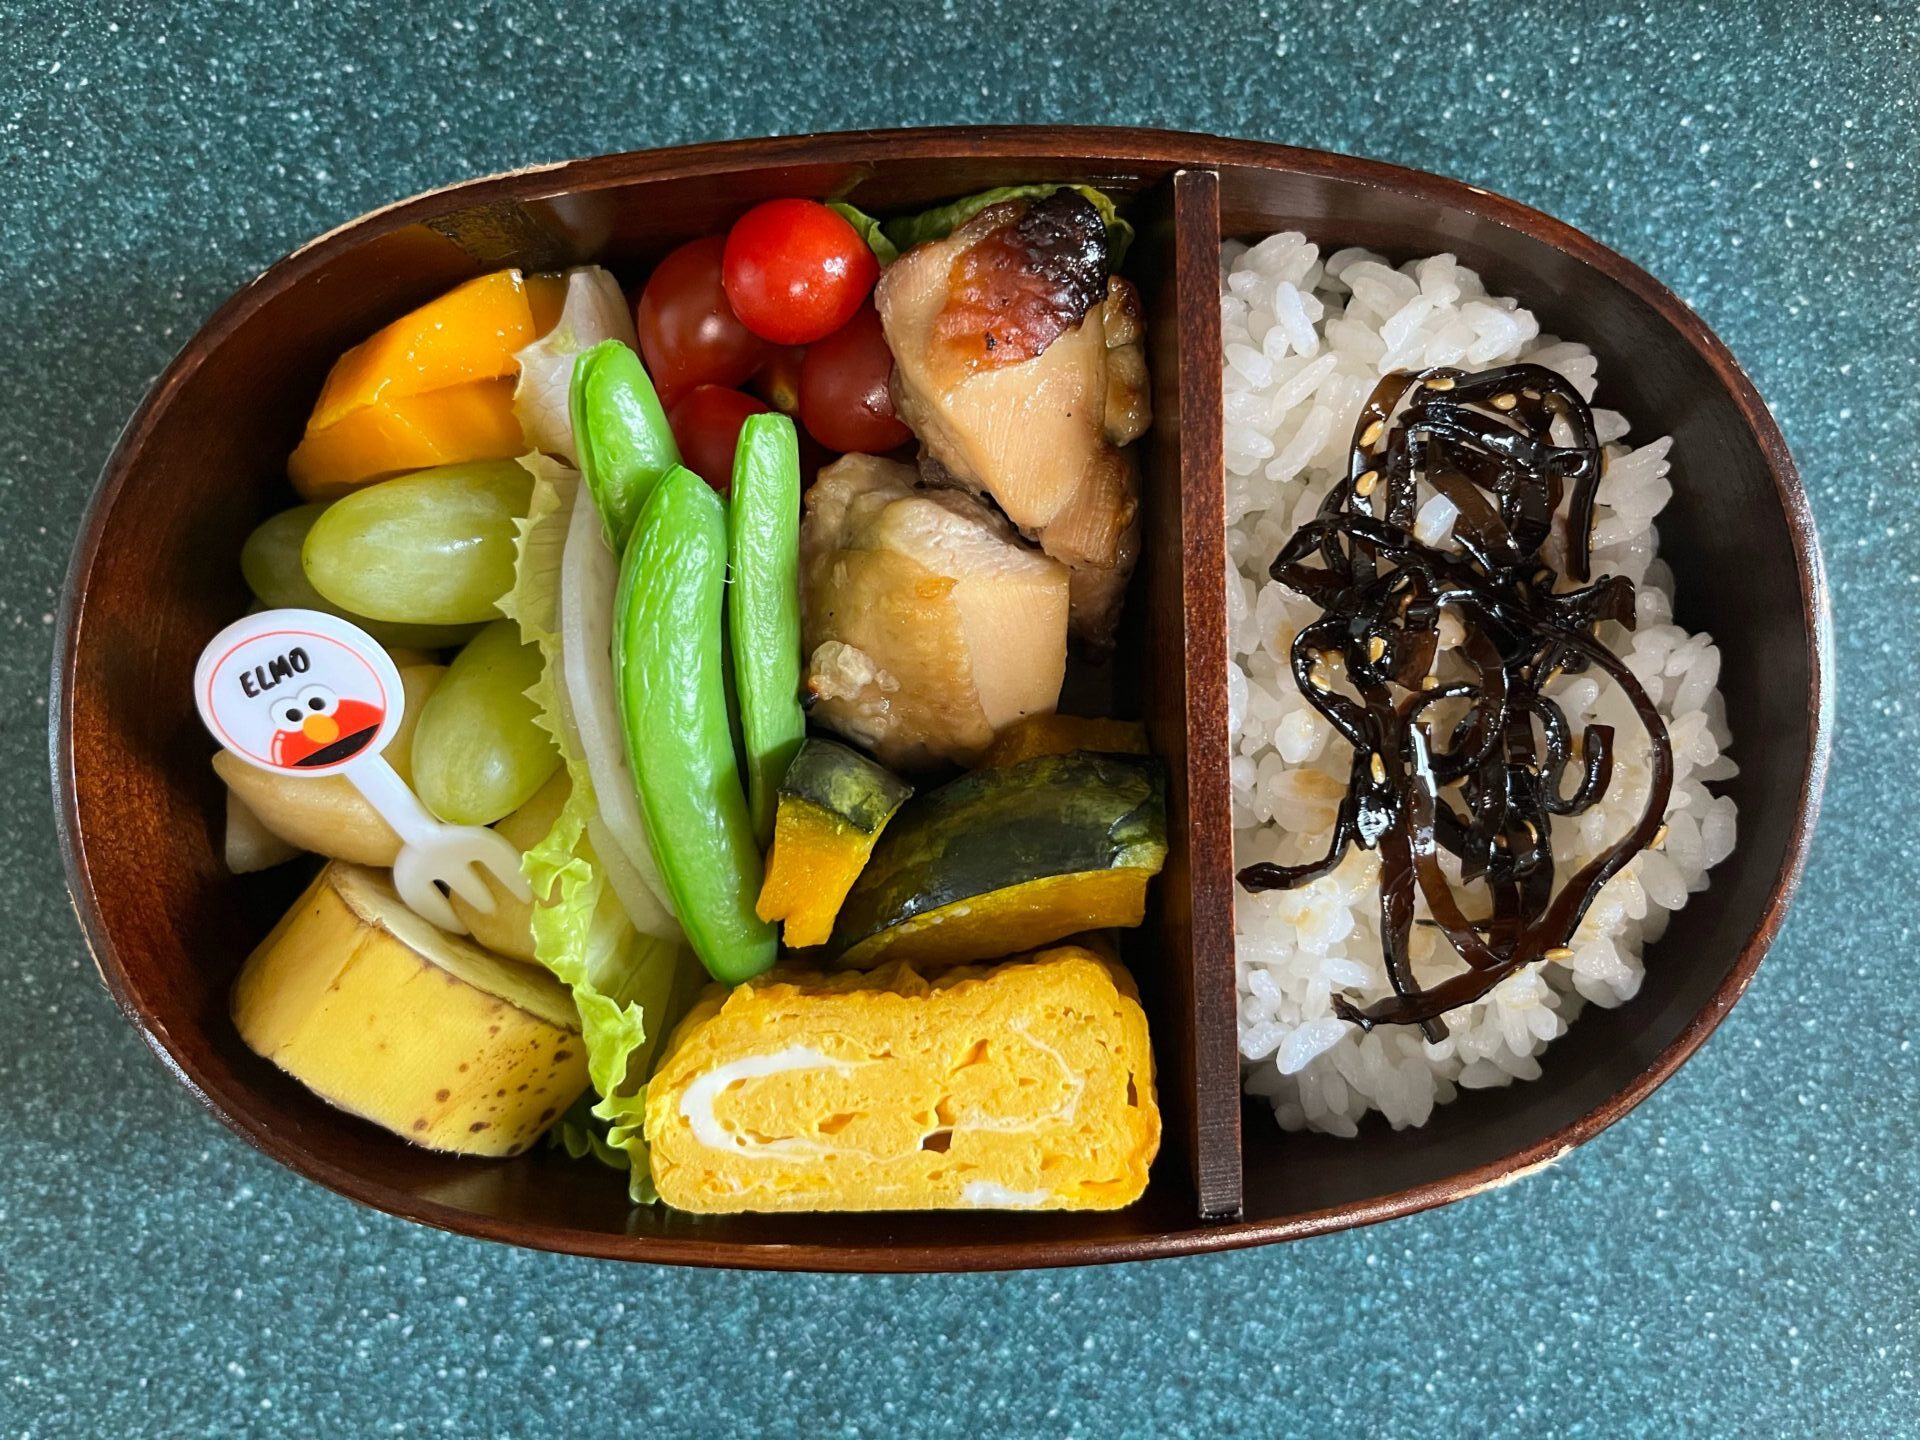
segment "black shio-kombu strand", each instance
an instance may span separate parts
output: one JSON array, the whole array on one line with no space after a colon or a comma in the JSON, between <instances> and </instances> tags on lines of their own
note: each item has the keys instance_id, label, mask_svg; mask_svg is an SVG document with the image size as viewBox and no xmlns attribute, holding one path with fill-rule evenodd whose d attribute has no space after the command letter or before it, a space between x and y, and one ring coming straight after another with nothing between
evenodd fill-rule
<instances>
[{"instance_id":1,"label":"black shio-kombu strand","mask_svg":"<svg viewBox=\"0 0 1920 1440\"><path fill-rule=\"evenodd\" d=\"M1380 934L1393 996L1363 1008L1336 997L1336 1014L1361 1026L1417 1023L1432 1040L1445 1036L1444 1012L1477 999L1527 964L1562 957L1584 913L1609 879L1658 837L1673 781L1671 742L1655 705L1619 658L1595 637L1601 621L1635 625L1634 585L1623 576L1590 577L1590 535L1604 459L1585 400L1559 375L1538 365L1519 364L1471 374L1445 368L1385 376L1369 398L1355 427L1347 476L1277 555L1270 575L1323 610L1293 641L1290 666L1302 694L1353 749L1352 773L1325 857L1298 866L1248 865L1238 878L1251 891L1299 886L1332 872L1353 843L1380 852ZM1602 799L1613 776L1613 728L1592 723L1575 739L1565 713L1543 690L1556 675L1595 671L1622 689L1651 742L1651 785L1633 829L1558 886L1550 839L1551 817L1579 815ZM1415 980L1408 949L1417 896L1468 968L1428 987ZM1452 550L1423 544L1413 533L1421 480L1457 507ZM1450 610L1464 630L1449 680L1435 675L1441 613ZM1469 917L1439 861L1443 850L1458 862L1461 886L1482 883L1487 913ZM1564 499L1564 580L1543 558Z\"/></svg>"}]
</instances>

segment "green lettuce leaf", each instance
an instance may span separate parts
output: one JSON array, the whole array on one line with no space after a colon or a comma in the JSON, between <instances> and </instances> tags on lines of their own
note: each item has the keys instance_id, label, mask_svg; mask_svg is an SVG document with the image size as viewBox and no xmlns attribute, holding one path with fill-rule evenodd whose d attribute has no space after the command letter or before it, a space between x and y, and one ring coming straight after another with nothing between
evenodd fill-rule
<instances>
[{"instance_id":1,"label":"green lettuce leaf","mask_svg":"<svg viewBox=\"0 0 1920 1440\"><path fill-rule=\"evenodd\" d=\"M584 780L592 788L583 763L575 767L572 737L561 707L558 680L560 579L573 502L579 483L577 474L569 467L538 453L522 457L520 463L535 479L526 517L517 520L516 555L513 587L495 605L504 616L516 622L523 640L538 645L545 662L540 679L527 695L536 704L536 722L551 735L568 766L576 791Z\"/></svg>"},{"instance_id":2,"label":"green lettuce leaf","mask_svg":"<svg viewBox=\"0 0 1920 1440\"><path fill-rule=\"evenodd\" d=\"M570 988L581 1019L590 1082L599 1099L590 1114L607 1125L604 1140L592 1148L604 1159L614 1152L626 1155L631 1198L642 1204L654 1200L643 1128L647 1077L686 956L682 944L637 933L605 882L585 832L592 802L582 803L577 789L548 834L523 856L522 869L536 893L547 897L531 917L536 958Z\"/></svg>"},{"instance_id":3,"label":"green lettuce leaf","mask_svg":"<svg viewBox=\"0 0 1920 1440\"><path fill-rule=\"evenodd\" d=\"M617 1150L607 1142L607 1121L592 1113L600 1097L586 1088L547 1132L547 1149L565 1151L567 1160L594 1160L625 1175L632 1173L625 1150ZM654 1196L643 1196L638 1204L646 1204Z\"/></svg>"},{"instance_id":4,"label":"green lettuce leaf","mask_svg":"<svg viewBox=\"0 0 1920 1440\"><path fill-rule=\"evenodd\" d=\"M519 625L523 639L539 646L546 661L541 678L528 693L537 706L539 722L555 739L572 783L569 799L547 834L523 855L521 869L540 902L531 916L535 958L570 988L581 1022L591 1085L598 1099L589 1113L605 1125L604 1135L583 1133L577 1123L561 1126L562 1142L575 1154L593 1153L607 1161L618 1155L629 1170L629 1193L640 1204L654 1200L642 1127L646 1085L658 1036L664 1036L676 995L686 988L682 973L697 966L682 943L638 933L608 883L587 833L597 810L592 779L565 717L562 689L555 677L559 662L558 607L560 563L579 483L571 469L536 455L521 461L536 479L527 517L519 522L515 584L499 608Z\"/></svg>"},{"instance_id":5,"label":"green lettuce leaf","mask_svg":"<svg viewBox=\"0 0 1920 1440\"><path fill-rule=\"evenodd\" d=\"M1134 237L1133 226L1119 214L1114 199L1098 189L1081 184L1039 183L994 188L914 215L889 220L881 227L887 240L901 253L925 242L941 239L990 205L1009 200L1042 198L1064 188L1076 191L1092 203L1107 227L1111 268L1117 272Z\"/></svg>"},{"instance_id":6,"label":"green lettuce leaf","mask_svg":"<svg viewBox=\"0 0 1920 1440\"><path fill-rule=\"evenodd\" d=\"M613 1147L607 1140L609 1125L593 1113L599 1097L589 1087L555 1123L546 1136L548 1147L564 1149L572 1160L591 1158L624 1174L630 1170L627 1152Z\"/></svg>"},{"instance_id":7,"label":"green lettuce leaf","mask_svg":"<svg viewBox=\"0 0 1920 1440\"><path fill-rule=\"evenodd\" d=\"M884 268L898 258L899 250L888 237L881 222L876 218L843 201L827 202L827 207L849 222L873 251L880 265Z\"/></svg>"}]
</instances>

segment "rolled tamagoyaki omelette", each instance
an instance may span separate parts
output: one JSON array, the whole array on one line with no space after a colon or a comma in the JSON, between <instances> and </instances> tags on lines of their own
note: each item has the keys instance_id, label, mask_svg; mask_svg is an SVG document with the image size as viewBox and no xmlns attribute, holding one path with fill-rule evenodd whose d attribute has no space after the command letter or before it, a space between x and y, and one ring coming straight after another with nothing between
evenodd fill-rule
<instances>
[{"instance_id":1,"label":"rolled tamagoyaki omelette","mask_svg":"<svg viewBox=\"0 0 1920 1440\"><path fill-rule=\"evenodd\" d=\"M1081 948L1068 945L988 969L962 967L925 980L904 962L867 973L775 971L730 990L711 988L678 1027L648 1089L645 1127L655 1184L667 1205L695 1212L943 1209L948 1208L1119 1209L1142 1195L1161 1134L1146 1020L1127 972Z\"/></svg>"}]
</instances>

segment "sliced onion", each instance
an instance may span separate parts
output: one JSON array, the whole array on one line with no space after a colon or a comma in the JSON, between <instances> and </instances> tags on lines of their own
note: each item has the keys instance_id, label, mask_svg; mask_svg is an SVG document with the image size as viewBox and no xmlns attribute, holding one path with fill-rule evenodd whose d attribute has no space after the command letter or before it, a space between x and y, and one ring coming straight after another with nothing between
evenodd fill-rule
<instances>
[{"instance_id":1,"label":"sliced onion","mask_svg":"<svg viewBox=\"0 0 1920 1440\"><path fill-rule=\"evenodd\" d=\"M595 816L587 821L586 833L602 873L634 929L653 938L676 941L683 939L683 929L663 902L641 877L601 816Z\"/></svg>"},{"instance_id":2,"label":"sliced onion","mask_svg":"<svg viewBox=\"0 0 1920 1440\"><path fill-rule=\"evenodd\" d=\"M587 266L569 270L563 308L553 327L541 338L522 348L515 356L519 373L513 396L514 410L528 444L536 449L577 461L568 405L575 357L606 339L614 339L637 350L633 311L614 277L600 266Z\"/></svg>"},{"instance_id":3,"label":"sliced onion","mask_svg":"<svg viewBox=\"0 0 1920 1440\"><path fill-rule=\"evenodd\" d=\"M607 850L618 848L628 865L606 864L609 882L620 893L620 868L651 897L653 914L643 918L647 897L620 895L637 930L670 937L678 930L660 930L658 913L675 914L655 860L626 757L615 692L611 653L613 614L618 577L617 564L603 534L597 510L582 486L576 497L562 563L559 614L565 705L592 780L601 823L612 845L594 844L604 862Z\"/></svg>"}]
</instances>

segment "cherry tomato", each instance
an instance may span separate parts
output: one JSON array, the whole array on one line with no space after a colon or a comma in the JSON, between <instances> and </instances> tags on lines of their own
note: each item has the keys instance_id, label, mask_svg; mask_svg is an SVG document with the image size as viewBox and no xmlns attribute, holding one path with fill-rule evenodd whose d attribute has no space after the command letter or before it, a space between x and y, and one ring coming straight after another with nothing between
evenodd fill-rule
<instances>
[{"instance_id":1,"label":"cherry tomato","mask_svg":"<svg viewBox=\"0 0 1920 1440\"><path fill-rule=\"evenodd\" d=\"M842 452L883 453L909 441L913 433L895 416L889 385L894 362L875 308L867 303L843 328L808 348L800 370L799 403L801 419L809 434L827 448Z\"/></svg>"},{"instance_id":2,"label":"cherry tomato","mask_svg":"<svg viewBox=\"0 0 1920 1440\"><path fill-rule=\"evenodd\" d=\"M768 411L768 405L742 392L715 385L699 385L684 394L669 412L669 423L684 464L722 495L730 494L732 467L740 431L747 416Z\"/></svg>"},{"instance_id":3,"label":"cherry tomato","mask_svg":"<svg viewBox=\"0 0 1920 1440\"><path fill-rule=\"evenodd\" d=\"M809 200L783 199L760 203L740 218L726 237L723 265L724 288L736 314L752 333L779 344L807 344L831 334L846 323L872 289L880 268L869 246L847 221L824 205Z\"/></svg>"},{"instance_id":4,"label":"cherry tomato","mask_svg":"<svg viewBox=\"0 0 1920 1440\"><path fill-rule=\"evenodd\" d=\"M636 320L641 352L650 377L667 407L697 385L737 386L747 380L765 360L769 346L740 322L729 303L721 280L725 238L712 235L681 246L666 256L650 275L637 305Z\"/></svg>"},{"instance_id":5,"label":"cherry tomato","mask_svg":"<svg viewBox=\"0 0 1920 1440\"><path fill-rule=\"evenodd\" d=\"M805 350L797 346L770 347L767 358L751 381L752 391L782 413L792 416L798 412L799 378Z\"/></svg>"}]
</instances>

